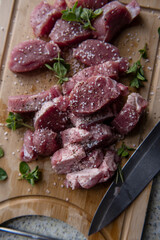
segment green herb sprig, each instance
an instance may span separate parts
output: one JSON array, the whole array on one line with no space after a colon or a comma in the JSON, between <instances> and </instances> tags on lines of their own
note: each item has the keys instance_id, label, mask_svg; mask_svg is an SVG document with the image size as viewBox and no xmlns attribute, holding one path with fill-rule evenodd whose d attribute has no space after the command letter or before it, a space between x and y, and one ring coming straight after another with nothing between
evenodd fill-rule
<instances>
[{"instance_id":1,"label":"green herb sprig","mask_svg":"<svg viewBox=\"0 0 160 240\"><path fill-rule=\"evenodd\" d=\"M4 155L4 151L0 146L0 157L1 159Z\"/></svg>"},{"instance_id":2,"label":"green herb sprig","mask_svg":"<svg viewBox=\"0 0 160 240\"><path fill-rule=\"evenodd\" d=\"M41 174L41 173L38 166L37 165L33 171L31 171L29 165L25 162L21 162L19 166L19 170L21 174L20 180L23 179L27 180L32 186L39 180L40 180Z\"/></svg>"},{"instance_id":3,"label":"green herb sprig","mask_svg":"<svg viewBox=\"0 0 160 240\"><path fill-rule=\"evenodd\" d=\"M144 48L139 50L140 56L139 60L136 62L128 69L127 74L132 74L133 76L133 78L130 83L130 86L135 87L138 89L139 88L143 86L144 86L143 83L144 81L148 81L147 80L144 74L143 68L141 64L141 60L142 58L147 59L147 44L145 44Z\"/></svg>"},{"instance_id":4,"label":"green herb sprig","mask_svg":"<svg viewBox=\"0 0 160 240\"><path fill-rule=\"evenodd\" d=\"M121 157L128 157L129 155L129 151L132 151L136 149L129 147L124 144L124 141L121 146L118 150L117 154Z\"/></svg>"},{"instance_id":5,"label":"green herb sprig","mask_svg":"<svg viewBox=\"0 0 160 240\"><path fill-rule=\"evenodd\" d=\"M70 68L70 65L66 63L65 62L63 58L61 58L59 52L58 54L58 58L54 58L54 61L56 61L53 65L53 67L49 66L51 65L45 64L45 65L48 69L55 72L56 74L57 79L58 77L58 84L63 84L63 83L68 81L70 79L67 77L66 76Z\"/></svg>"},{"instance_id":6,"label":"green herb sprig","mask_svg":"<svg viewBox=\"0 0 160 240\"><path fill-rule=\"evenodd\" d=\"M119 165L121 164L118 164L116 173L115 182L117 185L119 181L119 178L123 184L124 180L124 179L121 166Z\"/></svg>"},{"instance_id":7,"label":"green herb sprig","mask_svg":"<svg viewBox=\"0 0 160 240\"><path fill-rule=\"evenodd\" d=\"M78 2L76 2L72 8L67 8L67 9L62 11L62 19L66 21L72 21L81 23L83 25L84 29L89 29L94 30L96 29L92 26L91 21L96 18L103 13L102 9L98 9L94 11L91 9L86 8L82 8L82 6L78 7L77 8Z\"/></svg>"},{"instance_id":8,"label":"green herb sprig","mask_svg":"<svg viewBox=\"0 0 160 240\"><path fill-rule=\"evenodd\" d=\"M0 169L0 181L3 181L7 179L8 177L8 176L5 170L1 168Z\"/></svg>"},{"instance_id":9,"label":"green herb sprig","mask_svg":"<svg viewBox=\"0 0 160 240\"><path fill-rule=\"evenodd\" d=\"M160 36L160 28L159 26L158 30L159 38Z\"/></svg>"},{"instance_id":10,"label":"green herb sprig","mask_svg":"<svg viewBox=\"0 0 160 240\"><path fill-rule=\"evenodd\" d=\"M35 129L31 126L25 123L24 122L24 121L21 115L16 113L11 112L10 111L7 119L6 120L6 124L7 122L6 126L10 129L15 130L22 127L26 127L32 130L33 130Z\"/></svg>"}]
</instances>

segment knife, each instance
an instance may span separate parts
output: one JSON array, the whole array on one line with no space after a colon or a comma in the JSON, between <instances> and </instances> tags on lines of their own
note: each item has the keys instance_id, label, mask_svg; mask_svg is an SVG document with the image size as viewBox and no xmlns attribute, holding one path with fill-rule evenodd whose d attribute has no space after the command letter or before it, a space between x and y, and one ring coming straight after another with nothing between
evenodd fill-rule
<instances>
[{"instance_id":1,"label":"knife","mask_svg":"<svg viewBox=\"0 0 160 240\"><path fill-rule=\"evenodd\" d=\"M88 235L90 235L99 231L110 223L121 214L122 211L125 210L142 191L152 179L160 170L160 120L158 123L149 134L129 159L123 168L122 171L124 178L124 183L120 183L117 185L114 181L104 196L92 220ZM117 192L118 187L118 194Z\"/></svg>"}]
</instances>

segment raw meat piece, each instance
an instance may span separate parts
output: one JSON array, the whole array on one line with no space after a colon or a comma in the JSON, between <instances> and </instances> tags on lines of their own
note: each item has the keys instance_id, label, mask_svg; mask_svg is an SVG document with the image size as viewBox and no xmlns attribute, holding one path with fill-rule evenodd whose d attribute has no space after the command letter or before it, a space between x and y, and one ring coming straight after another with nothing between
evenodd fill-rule
<instances>
[{"instance_id":1,"label":"raw meat piece","mask_svg":"<svg viewBox=\"0 0 160 240\"><path fill-rule=\"evenodd\" d=\"M57 19L61 17L62 13L60 12L66 8L66 4L64 0L56 2L54 6L52 6L45 1L41 1L35 8L32 12L30 18L30 22L33 29L33 31L36 37L40 37L47 36L51 31Z\"/></svg>"},{"instance_id":2,"label":"raw meat piece","mask_svg":"<svg viewBox=\"0 0 160 240\"><path fill-rule=\"evenodd\" d=\"M72 44L81 42L82 41L91 37L92 36L92 32L93 31L84 29L82 25L80 23L74 22L70 22L69 22L61 19L57 20L54 27L51 32L49 36L53 41L61 47L66 46L68 46Z\"/></svg>"},{"instance_id":3,"label":"raw meat piece","mask_svg":"<svg viewBox=\"0 0 160 240\"><path fill-rule=\"evenodd\" d=\"M51 61L58 56L58 54L60 51L58 45L52 42L46 42L42 40L34 39L35 40L31 40L25 41L14 47L11 53L9 64L9 67L11 71L16 72L26 72L37 69L38 68L42 66L46 63Z\"/></svg>"},{"instance_id":4,"label":"raw meat piece","mask_svg":"<svg viewBox=\"0 0 160 240\"><path fill-rule=\"evenodd\" d=\"M73 166L77 164L80 160L86 157L86 154L82 146L81 146L77 144L71 144L67 146L66 147L59 150L54 153L51 159L52 170L53 169L59 174L64 174L70 172Z\"/></svg>"},{"instance_id":5,"label":"raw meat piece","mask_svg":"<svg viewBox=\"0 0 160 240\"><path fill-rule=\"evenodd\" d=\"M56 139L57 134L51 130L47 129L41 129L35 130L34 134L33 135L33 144L35 148L36 153L39 155L45 156L49 156L53 155L54 152L58 150L58 145Z\"/></svg>"},{"instance_id":6,"label":"raw meat piece","mask_svg":"<svg viewBox=\"0 0 160 240\"><path fill-rule=\"evenodd\" d=\"M79 6L80 6L92 9L96 9L100 8L104 5L110 1L108 0L78 0L78 7ZM72 8L73 6L77 1L77 0L66 0L66 2L69 8Z\"/></svg>"},{"instance_id":7,"label":"raw meat piece","mask_svg":"<svg viewBox=\"0 0 160 240\"><path fill-rule=\"evenodd\" d=\"M94 76L89 78L86 82L81 82L76 84L75 88L72 91L70 95L70 106L71 110L75 115L86 114L90 114L95 112L99 110L107 104L111 103L112 101L117 99L121 94L121 93L122 86L119 87L119 85L120 84L108 77L96 76ZM122 93L124 93L124 90L122 90Z\"/></svg>"},{"instance_id":8,"label":"raw meat piece","mask_svg":"<svg viewBox=\"0 0 160 240\"><path fill-rule=\"evenodd\" d=\"M107 106L102 109L101 109L95 113L90 115L84 116L77 116L73 113L71 113L70 112L69 117L73 125L78 128L86 129L91 126L97 123L100 123L105 121L106 120L110 119L115 116L115 114L112 110L110 106Z\"/></svg>"},{"instance_id":9,"label":"raw meat piece","mask_svg":"<svg viewBox=\"0 0 160 240\"><path fill-rule=\"evenodd\" d=\"M101 182L106 182L113 174L116 171L117 167L116 162L115 164L116 153L112 151L108 151L106 154L104 159L102 163L98 168L84 169L84 170L71 173L69 173L66 175L66 179L65 184L67 188L71 186L72 190L76 189L77 188L83 188L88 189L92 187Z\"/></svg>"},{"instance_id":10,"label":"raw meat piece","mask_svg":"<svg viewBox=\"0 0 160 240\"><path fill-rule=\"evenodd\" d=\"M126 103L120 112L113 121L112 124L120 134L127 134L135 127L138 122L141 115L146 108L147 106L147 101L141 96L137 93L133 93L129 95Z\"/></svg>"},{"instance_id":11,"label":"raw meat piece","mask_svg":"<svg viewBox=\"0 0 160 240\"><path fill-rule=\"evenodd\" d=\"M36 160L36 159L38 156L35 150L35 148L33 142L33 132L29 130L27 130L24 135L24 141L23 146L20 153L20 158L22 161L29 162L35 160Z\"/></svg>"},{"instance_id":12,"label":"raw meat piece","mask_svg":"<svg viewBox=\"0 0 160 240\"><path fill-rule=\"evenodd\" d=\"M88 40L82 42L78 47L73 50L73 57L79 60L83 63L87 65L87 66L91 66L103 63L109 61L117 61L119 64L119 71L123 73L124 72L128 69L129 64L127 60L124 58L120 57L119 49L111 44L103 42L99 40L92 39L88 39Z\"/></svg>"},{"instance_id":13,"label":"raw meat piece","mask_svg":"<svg viewBox=\"0 0 160 240\"><path fill-rule=\"evenodd\" d=\"M75 74L75 75L62 85L63 93L68 95L72 90L76 84L76 83L84 81L85 82L88 78L92 76L97 75L107 76L113 79L118 80L119 76L119 64L118 62L108 61L101 64L89 67L82 70Z\"/></svg>"},{"instance_id":14,"label":"raw meat piece","mask_svg":"<svg viewBox=\"0 0 160 240\"><path fill-rule=\"evenodd\" d=\"M132 0L132 1L129 5L125 6L119 2L118 1L114 1L107 4L103 7L102 6L103 14L96 18L93 24L93 27L97 30L93 32L95 38L97 38L100 40L104 41L109 42L125 27L140 13L140 8L138 3L134 0Z\"/></svg>"},{"instance_id":15,"label":"raw meat piece","mask_svg":"<svg viewBox=\"0 0 160 240\"><path fill-rule=\"evenodd\" d=\"M78 143L82 143L86 140L88 140L91 136L90 132L87 131L87 130L76 128L69 128L67 129L60 133L62 134L61 135L64 148L65 147L69 144Z\"/></svg>"},{"instance_id":16,"label":"raw meat piece","mask_svg":"<svg viewBox=\"0 0 160 240\"><path fill-rule=\"evenodd\" d=\"M9 96L8 101L8 111L11 112L21 113L34 112L39 110L44 102L53 100L55 98L61 96L61 94L60 89L58 85L53 85L49 90L40 92L40 93L32 95L23 95L13 96Z\"/></svg>"},{"instance_id":17,"label":"raw meat piece","mask_svg":"<svg viewBox=\"0 0 160 240\"><path fill-rule=\"evenodd\" d=\"M113 144L114 141L117 140L115 135L112 132L111 128L108 126L104 124L97 124L92 126L87 130L90 132L91 138L87 139L89 140L83 143L84 148L86 151L90 151L96 148L98 148L104 146L106 146L105 147L110 145Z\"/></svg>"},{"instance_id":18,"label":"raw meat piece","mask_svg":"<svg viewBox=\"0 0 160 240\"><path fill-rule=\"evenodd\" d=\"M41 109L36 113L34 121L34 125L35 129L44 128L48 128L54 131L54 132L58 132L63 130L67 127L68 123L69 122L67 109L69 104L69 101L67 97L63 97L61 96L59 97L52 100L54 101L50 101L46 102L43 104Z\"/></svg>"}]
</instances>

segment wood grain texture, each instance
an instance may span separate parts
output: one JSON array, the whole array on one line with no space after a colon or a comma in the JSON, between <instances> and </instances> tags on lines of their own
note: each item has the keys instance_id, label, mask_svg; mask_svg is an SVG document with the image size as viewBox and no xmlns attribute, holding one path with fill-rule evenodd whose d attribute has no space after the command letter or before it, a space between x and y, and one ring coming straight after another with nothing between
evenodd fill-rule
<instances>
[{"instance_id":1,"label":"wood grain texture","mask_svg":"<svg viewBox=\"0 0 160 240\"><path fill-rule=\"evenodd\" d=\"M139 6L144 7L150 9L160 10L160 4L159 0L137 0L137 2L141 5ZM131 1L129 0L120 0L120 2L127 4Z\"/></svg>"},{"instance_id":2,"label":"wood grain texture","mask_svg":"<svg viewBox=\"0 0 160 240\"><path fill-rule=\"evenodd\" d=\"M51 166L49 157L44 159L40 158L37 162L29 163L32 170L37 164L43 172L42 180L33 187L24 181L18 181L19 151L22 146L25 129L20 129L14 132L5 127L0 129L0 145L5 149L5 156L1 159L0 164L7 172L9 177L7 181L0 183L0 222L2 222L16 216L27 214L41 214L57 218L66 222L75 227L86 236L88 231L90 222L105 192L110 183L101 184L89 190L77 190L73 191L64 187L64 176L58 176L52 172ZM126 29L122 32L114 42L115 45L119 47L122 56L130 57L130 64L139 58L138 50L143 47L146 42L149 47L148 54L149 62L143 62L145 73L148 80L141 92L144 97L149 100L149 107L148 111L147 122L143 119L137 128L125 140L128 145L136 144L137 147L140 142L147 134L158 120L160 116L160 111L158 105L160 97L160 73L159 58L156 58L159 41L157 30L160 23L159 17L159 12L155 13L142 8L140 16ZM4 57L5 61L5 67L2 77L2 83L0 95L0 123L4 123L8 114L7 109L7 104L8 96L20 94L35 93L50 88L56 81L53 74L45 69L38 70L30 73L20 74L15 74L9 71L8 66L9 55L13 47L20 42L29 39L34 38L29 22L30 13L36 4L40 2L39 0L30 1L28 0L16 0L16 14L12 30L12 35L7 36L7 40L9 44L8 51ZM103 239L110 240L136 240L140 239L150 192L151 184L146 189L123 214L107 227L102 230L101 232L90 237L87 239L99 240ZM145 0L140 2L143 6L146 2ZM122 83L128 80L123 78ZM70 58L69 51L67 58ZM12 11L10 9L10 17Z\"/></svg>"}]
</instances>

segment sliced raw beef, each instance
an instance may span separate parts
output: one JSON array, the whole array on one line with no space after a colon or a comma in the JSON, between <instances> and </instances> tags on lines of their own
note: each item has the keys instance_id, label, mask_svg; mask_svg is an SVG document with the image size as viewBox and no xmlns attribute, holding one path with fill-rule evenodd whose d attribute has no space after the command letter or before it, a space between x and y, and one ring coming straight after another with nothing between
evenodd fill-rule
<instances>
[{"instance_id":1,"label":"sliced raw beef","mask_svg":"<svg viewBox=\"0 0 160 240\"><path fill-rule=\"evenodd\" d=\"M88 39L88 40L82 42L77 48L73 50L73 57L79 60L83 63L87 65L87 66L91 66L103 63L109 61L117 61L119 64L119 71L123 73L124 72L128 69L129 64L127 60L124 58L120 57L119 49L111 44L103 42L99 40L92 39Z\"/></svg>"},{"instance_id":2,"label":"sliced raw beef","mask_svg":"<svg viewBox=\"0 0 160 240\"><path fill-rule=\"evenodd\" d=\"M97 38L100 40L104 41L109 42L125 27L140 13L140 7L138 3L134 0L130 3L130 4L126 6L117 1L114 1L107 4L103 7L102 8L103 12L100 16L96 18L93 24L93 27L97 30L93 32L95 38Z\"/></svg>"},{"instance_id":3,"label":"sliced raw beef","mask_svg":"<svg viewBox=\"0 0 160 240\"><path fill-rule=\"evenodd\" d=\"M34 123L35 129L48 128L54 131L54 132L58 132L64 130L67 126L69 121L67 108L68 110L69 101L67 97L64 97L60 96L60 97L53 99L53 101L46 102L43 104L41 109L37 112L35 116Z\"/></svg>"},{"instance_id":4,"label":"sliced raw beef","mask_svg":"<svg viewBox=\"0 0 160 240\"><path fill-rule=\"evenodd\" d=\"M57 44L53 43L52 41L50 42L46 42L42 40L34 39L35 40L31 40L25 41L14 47L11 53L9 65L10 70L14 72L26 72L37 69L38 68L42 66L46 63L52 61L56 57L57 57L60 50Z\"/></svg>"},{"instance_id":5,"label":"sliced raw beef","mask_svg":"<svg viewBox=\"0 0 160 240\"><path fill-rule=\"evenodd\" d=\"M92 9L96 9L100 8L109 2L109 0L78 0L78 7L79 6L80 6ZM66 0L67 6L70 8L74 7L73 6L77 1L77 0Z\"/></svg>"},{"instance_id":6,"label":"sliced raw beef","mask_svg":"<svg viewBox=\"0 0 160 240\"><path fill-rule=\"evenodd\" d=\"M112 101L117 99L121 94L121 88L124 95L124 90L118 85L120 84L108 77L96 76L94 76L90 78L85 82L81 82L76 84L75 88L72 91L70 95L70 107L72 112L77 115L83 114L84 115L93 113L99 110L107 104L111 103Z\"/></svg>"},{"instance_id":7,"label":"sliced raw beef","mask_svg":"<svg viewBox=\"0 0 160 240\"><path fill-rule=\"evenodd\" d=\"M54 6L51 6L51 5L44 1L40 2L31 13L30 22L33 29L33 31L36 37L40 37L47 36L51 31L57 19L61 17L62 13L60 12L66 8L66 4L64 0L59 0L61 1L57 1Z\"/></svg>"},{"instance_id":8,"label":"sliced raw beef","mask_svg":"<svg viewBox=\"0 0 160 240\"><path fill-rule=\"evenodd\" d=\"M27 130L24 135L24 141L23 146L20 153L20 158L22 161L29 162L35 160L36 160L36 159L38 156L35 150L35 148L33 142L33 132L29 130Z\"/></svg>"},{"instance_id":9,"label":"sliced raw beef","mask_svg":"<svg viewBox=\"0 0 160 240\"><path fill-rule=\"evenodd\" d=\"M87 168L81 171L73 172L74 173L69 173L66 175L66 179L65 184L67 188L71 186L72 190L76 189L77 188L83 188L88 189L94 186L99 183L104 182L105 182L111 177L116 170L117 168L116 162L115 164L115 159L117 159L116 154L116 153L112 151L108 151L105 156L103 161L99 167L97 168L90 168L92 169Z\"/></svg>"},{"instance_id":10,"label":"sliced raw beef","mask_svg":"<svg viewBox=\"0 0 160 240\"><path fill-rule=\"evenodd\" d=\"M72 123L75 127L79 128L86 129L91 126L97 123L101 123L105 121L106 120L108 120L115 116L115 114L111 108L110 106L107 106L102 109L101 109L95 113L90 115L84 116L77 116L73 113L70 113L69 116Z\"/></svg>"},{"instance_id":11,"label":"sliced raw beef","mask_svg":"<svg viewBox=\"0 0 160 240\"><path fill-rule=\"evenodd\" d=\"M80 160L86 157L86 154L82 146L77 144L71 144L67 146L66 147L59 150L54 153L51 159L52 170L53 169L59 174L64 174L70 172L73 166L77 164Z\"/></svg>"},{"instance_id":12,"label":"sliced raw beef","mask_svg":"<svg viewBox=\"0 0 160 240\"><path fill-rule=\"evenodd\" d=\"M69 128L67 129L60 133L62 134L61 135L64 148L65 147L69 144L78 143L82 143L89 139L91 136L90 132L87 131L87 130L76 128Z\"/></svg>"},{"instance_id":13,"label":"sliced raw beef","mask_svg":"<svg viewBox=\"0 0 160 240\"><path fill-rule=\"evenodd\" d=\"M89 77L97 75L107 76L113 79L118 80L119 76L119 63L117 62L109 61L101 64L89 67L82 70L75 74L75 75L62 85L63 93L68 95L72 90L76 84L76 83L84 81L85 82Z\"/></svg>"},{"instance_id":14,"label":"sliced raw beef","mask_svg":"<svg viewBox=\"0 0 160 240\"><path fill-rule=\"evenodd\" d=\"M110 127L104 124L96 124L92 126L87 130L89 131L91 136L87 141L83 143L84 148L86 151L90 151L96 148L109 146L110 145L117 140L116 137L112 131Z\"/></svg>"},{"instance_id":15,"label":"sliced raw beef","mask_svg":"<svg viewBox=\"0 0 160 240\"><path fill-rule=\"evenodd\" d=\"M120 112L113 121L112 123L113 125L120 134L127 134L135 127L138 122L141 115L146 108L148 104L146 100L141 96L137 93L133 93L129 95L126 103Z\"/></svg>"},{"instance_id":16,"label":"sliced raw beef","mask_svg":"<svg viewBox=\"0 0 160 240\"><path fill-rule=\"evenodd\" d=\"M57 134L51 130L50 130L46 128L45 129L41 129L35 130L34 134L33 135L33 142L35 149L35 150L38 155L45 156L49 156L53 155L54 152L58 150L58 145L56 139Z\"/></svg>"},{"instance_id":17,"label":"sliced raw beef","mask_svg":"<svg viewBox=\"0 0 160 240\"><path fill-rule=\"evenodd\" d=\"M85 30L81 24L76 22L68 22L61 19L57 20L54 27L49 36L53 41L61 47L66 46L68 46L72 44L81 42L82 41L91 37L92 35L92 34L91 30Z\"/></svg>"},{"instance_id":18,"label":"sliced raw beef","mask_svg":"<svg viewBox=\"0 0 160 240\"><path fill-rule=\"evenodd\" d=\"M55 85L46 91L43 91L40 93L32 95L23 95L13 96L9 96L8 101L8 111L11 112L21 113L34 112L39 110L44 102L53 100L55 98L61 96L61 94L60 89L58 85Z\"/></svg>"}]
</instances>

